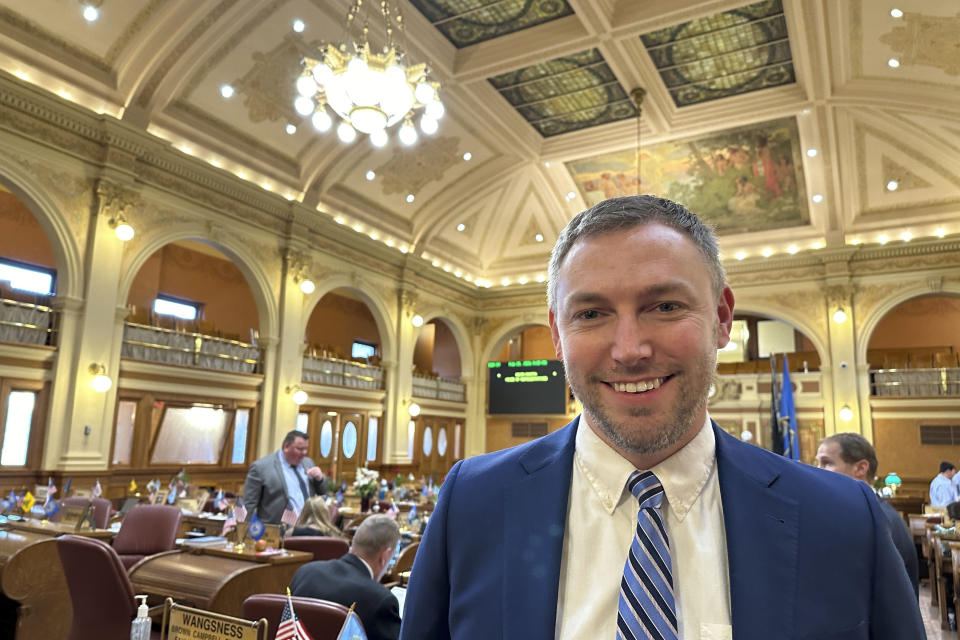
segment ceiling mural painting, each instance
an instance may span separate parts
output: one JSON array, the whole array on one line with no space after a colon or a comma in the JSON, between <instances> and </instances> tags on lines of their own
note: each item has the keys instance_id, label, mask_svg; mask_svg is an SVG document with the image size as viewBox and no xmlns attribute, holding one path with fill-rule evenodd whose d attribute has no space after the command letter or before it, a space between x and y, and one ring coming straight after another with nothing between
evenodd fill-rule
<instances>
[{"instance_id":1,"label":"ceiling mural painting","mask_svg":"<svg viewBox=\"0 0 960 640\"><path fill-rule=\"evenodd\" d=\"M925 15L915 12L903 12L903 26L897 26L881 36L880 41L888 45L901 56L899 60L901 65L916 65L927 66L939 69L950 76L960 76L960 52L957 47L960 40L960 12L951 17Z\"/></svg>"},{"instance_id":2,"label":"ceiling mural painting","mask_svg":"<svg viewBox=\"0 0 960 640\"><path fill-rule=\"evenodd\" d=\"M718 234L725 235L799 226L809 223L797 125L793 117L760 124L727 130L691 139L666 142L642 149L640 158L641 180L637 185L636 159L634 150L626 150L567 163L567 167L587 204L591 206L607 198L636 193L651 193L680 202L715 226Z\"/></svg>"},{"instance_id":3,"label":"ceiling mural painting","mask_svg":"<svg viewBox=\"0 0 960 640\"><path fill-rule=\"evenodd\" d=\"M460 48L485 41L573 14L573 10L565 0L411 0L411 4L433 24L451 43Z\"/></svg>"},{"instance_id":4,"label":"ceiling mural painting","mask_svg":"<svg viewBox=\"0 0 960 640\"><path fill-rule=\"evenodd\" d=\"M640 37L676 105L681 107L796 82L785 18L781 0L766 0L760 2L644 34Z\"/></svg>"},{"instance_id":5,"label":"ceiling mural painting","mask_svg":"<svg viewBox=\"0 0 960 640\"><path fill-rule=\"evenodd\" d=\"M635 117L637 113L635 105L598 50L594 49L536 64L490 78L490 82L509 103L543 136L547 137Z\"/></svg>"}]
</instances>

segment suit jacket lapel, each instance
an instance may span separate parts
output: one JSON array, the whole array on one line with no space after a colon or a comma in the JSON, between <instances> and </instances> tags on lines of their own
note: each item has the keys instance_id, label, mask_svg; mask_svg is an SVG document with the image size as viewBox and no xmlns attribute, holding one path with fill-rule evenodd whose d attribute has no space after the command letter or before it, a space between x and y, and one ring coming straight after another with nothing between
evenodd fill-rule
<instances>
[{"instance_id":1,"label":"suit jacket lapel","mask_svg":"<svg viewBox=\"0 0 960 640\"><path fill-rule=\"evenodd\" d=\"M503 533L504 556L503 579L503 638L544 639L553 639L555 634L556 610L560 567L576 431L578 418L562 430L538 441L519 459L524 474L520 480L508 486L503 493L504 514Z\"/></svg>"},{"instance_id":2,"label":"suit jacket lapel","mask_svg":"<svg viewBox=\"0 0 960 640\"><path fill-rule=\"evenodd\" d=\"M776 485L780 473L766 456L723 432L714 422L719 480L726 535L734 638L789 638L794 626L797 562L799 535L799 509L796 501L780 493Z\"/></svg>"}]
</instances>

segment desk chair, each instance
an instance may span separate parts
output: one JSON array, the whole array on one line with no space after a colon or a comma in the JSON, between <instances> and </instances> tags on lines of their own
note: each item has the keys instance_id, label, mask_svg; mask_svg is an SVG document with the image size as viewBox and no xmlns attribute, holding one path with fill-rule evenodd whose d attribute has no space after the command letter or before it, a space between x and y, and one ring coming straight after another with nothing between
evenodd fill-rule
<instances>
[{"instance_id":1,"label":"desk chair","mask_svg":"<svg viewBox=\"0 0 960 640\"><path fill-rule=\"evenodd\" d=\"M64 507L77 506L82 507L91 502L93 506L93 516L95 528L108 528L112 506L110 500L102 498L72 497L70 498L64 498L59 501L61 509ZM59 522L62 515L62 511L58 511L50 520L54 522Z\"/></svg>"},{"instance_id":2,"label":"desk chair","mask_svg":"<svg viewBox=\"0 0 960 640\"><path fill-rule=\"evenodd\" d=\"M127 571L146 556L174 549L176 537L180 527L181 513L177 507L164 505L137 505L128 512L124 519L120 530L113 542L113 547Z\"/></svg>"},{"instance_id":3,"label":"desk chair","mask_svg":"<svg viewBox=\"0 0 960 640\"><path fill-rule=\"evenodd\" d=\"M70 594L73 611L71 631L68 640L125 640L129 638L131 622L136 614L134 591L126 571L115 550L102 541L82 536L64 535L57 539L57 549ZM151 637L159 639L159 632Z\"/></svg>"},{"instance_id":4,"label":"desk chair","mask_svg":"<svg viewBox=\"0 0 960 640\"><path fill-rule=\"evenodd\" d=\"M343 605L329 601L303 597L292 597L294 612L314 640L335 640L346 619L349 609ZM269 625L267 634L270 638L277 630L287 598L284 594L255 594L246 598L242 605L242 618L249 620L267 619Z\"/></svg>"},{"instance_id":5,"label":"desk chair","mask_svg":"<svg viewBox=\"0 0 960 640\"><path fill-rule=\"evenodd\" d=\"M323 536L292 536L284 539L284 547L289 550L305 551L313 554L313 561L338 559L349 551L349 544L345 539Z\"/></svg>"},{"instance_id":6,"label":"desk chair","mask_svg":"<svg viewBox=\"0 0 960 640\"><path fill-rule=\"evenodd\" d=\"M388 588L394 586L406 586L407 577L401 574L409 572L412 568L417 550L419 545L419 541L411 543L402 549L397 558L389 574L385 576L382 581Z\"/></svg>"}]
</instances>

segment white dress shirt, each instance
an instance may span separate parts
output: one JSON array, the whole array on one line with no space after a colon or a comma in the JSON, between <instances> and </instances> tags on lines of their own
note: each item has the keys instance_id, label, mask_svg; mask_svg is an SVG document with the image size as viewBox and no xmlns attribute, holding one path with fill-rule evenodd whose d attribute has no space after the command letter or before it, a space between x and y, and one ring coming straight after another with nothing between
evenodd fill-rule
<instances>
[{"instance_id":1,"label":"white dress shirt","mask_svg":"<svg viewBox=\"0 0 960 640\"><path fill-rule=\"evenodd\" d=\"M283 472L284 481L286 485L288 498L288 503L287 507L293 509L298 515L302 510L305 502L300 482L302 481L309 494L309 480L302 468L302 463L294 467L285 459L282 450L277 452Z\"/></svg>"},{"instance_id":2,"label":"white dress shirt","mask_svg":"<svg viewBox=\"0 0 960 640\"><path fill-rule=\"evenodd\" d=\"M639 505L625 485L635 467L598 437L581 414L576 443L560 572L556 629L556 639L615 638L620 585L627 554L635 532ZM662 483L665 493L663 508L671 552L674 587L678 613L679 639L728 640L732 637L728 567L724 524L715 453L715 439L709 416L694 439L669 458L650 469Z\"/></svg>"}]
</instances>

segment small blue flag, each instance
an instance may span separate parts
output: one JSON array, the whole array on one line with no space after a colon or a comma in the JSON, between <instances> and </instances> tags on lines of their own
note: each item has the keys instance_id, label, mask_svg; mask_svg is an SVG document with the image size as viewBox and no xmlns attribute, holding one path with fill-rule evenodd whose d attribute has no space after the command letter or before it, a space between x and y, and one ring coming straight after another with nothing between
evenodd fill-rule
<instances>
[{"instance_id":1,"label":"small blue flag","mask_svg":"<svg viewBox=\"0 0 960 640\"><path fill-rule=\"evenodd\" d=\"M70 491L72 484L72 477L68 477L65 482L63 488L63 495L65 498Z\"/></svg>"},{"instance_id":2,"label":"small blue flag","mask_svg":"<svg viewBox=\"0 0 960 640\"><path fill-rule=\"evenodd\" d=\"M167 503L171 505L175 504L177 498L178 492L176 488L174 488L169 491L167 498Z\"/></svg>"},{"instance_id":3,"label":"small blue flag","mask_svg":"<svg viewBox=\"0 0 960 640\"><path fill-rule=\"evenodd\" d=\"M337 636L337 640L367 640L363 625L355 612L352 609L348 614L343 626Z\"/></svg>"},{"instance_id":4,"label":"small blue flag","mask_svg":"<svg viewBox=\"0 0 960 640\"><path fill-rule=\"evenodd\" d=\"M49 500L43 505L43 510L47 518L51 517L59 511L60 506L57 500Z\"/></svg>"},{"instance_id":5,"label":"small blue flag","mask_svg":"<svg viewBox=\"0 0 960 640\"><path fill-rule=\"evenodd\" d=\"M417 506L415 505L414 504L411 508L410 512L408 513L407 520L408 524L411 523L415 520L417 511Z\"/></svg>"},{"instance_id":6,"label":"small blue flag","mask_svg":"<svg viewBox=\"0 0 960 640\"><path fill-rule=\"evenodd\" d=\"M251 538L257 541L261 539L265 532L265 525L255 513L248 524L248 532Z\"/></svg>"},{"instance_id":7,"label":"small blue flag","mask_svg":"<svg viewBox=\"0 0 960 640\"><path fill-rule=\"evenodd\" d=\"M780 402L778 412L778 418L782 426L783 440L783 456L793 460L799 460L798 429L792 386L789 375L788 360L784 356L781 384Z\"/></svg>"},{"instance_id":8,"label":"small blue flag","mask_svg":"<svg viewBox=\"0 0 960 640\"><path fill-rule=\"evenodd\" d=\"M343 490L341 489L339 490L338 490L335 496L336 502L338 506L342 506L343 500Z\"/></svg>"}]
</instances>

